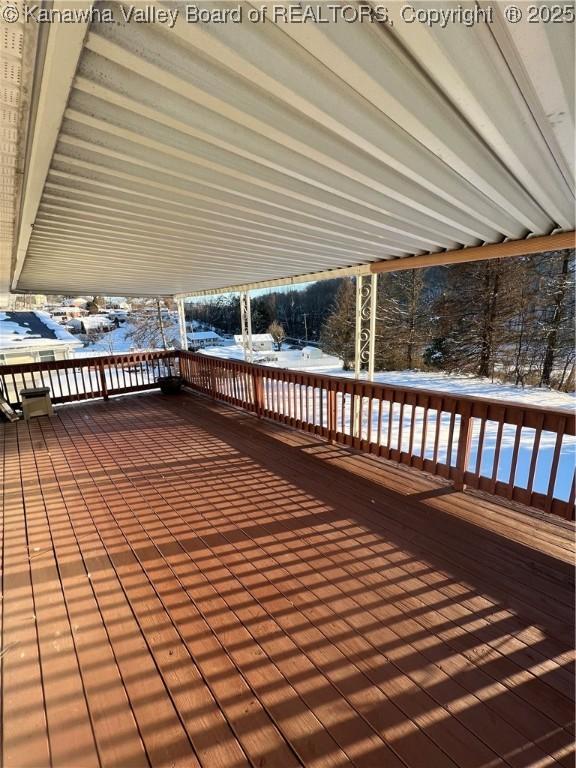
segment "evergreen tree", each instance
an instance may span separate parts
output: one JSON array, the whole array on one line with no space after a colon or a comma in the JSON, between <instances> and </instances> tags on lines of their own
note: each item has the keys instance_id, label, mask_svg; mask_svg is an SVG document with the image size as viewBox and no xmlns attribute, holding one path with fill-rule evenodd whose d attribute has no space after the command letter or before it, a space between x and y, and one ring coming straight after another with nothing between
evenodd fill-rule
<instances>
[{"instance_id":1,"label":"evergreen tree","mask_svg":"<svg viewBox=\"0 0 576 768\"><path fill-rule=\"evenodd\" d=\"M334 302L331 313L322 327L320 341L323 351L340 357L343 361L343 370L349 370L354 360L355 320L355 285L352 279L347 278L342 281Z\"/></svg>"}]
</instances>

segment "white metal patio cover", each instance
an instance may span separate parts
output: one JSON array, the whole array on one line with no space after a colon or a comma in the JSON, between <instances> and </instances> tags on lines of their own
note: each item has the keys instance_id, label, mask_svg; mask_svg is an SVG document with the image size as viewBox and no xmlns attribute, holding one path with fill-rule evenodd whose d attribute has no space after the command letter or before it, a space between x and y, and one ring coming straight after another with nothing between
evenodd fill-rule
<instances>
[{"instance_id":1,"label":"white metal patio cover","mask_svg":"<svg viewBox=\"0 0 576 768\"><path fill-rule=\"evenodd\" d=\"M182 4L176 25L127 23L115 3L97 3L95 8L114 12L117 22L38 23L32 20L2 25L3 88L2 290L140 295L185 294L239 286L252 287L360 265L574 230L574 24L508 23L503 16L504 4L495 3L493 23L432 27L399 19L400 3L388 3L395 26L379 23L272 22L272 3L266 24L247 21L248 10L266 4L243 2L243 23L187 23ZM174 8L174 4L147 2L136 7ZM433 7L456 8L456 3L435 3ZM195 4L212 10L214 2Z\"/></svg>"}]
</instances>

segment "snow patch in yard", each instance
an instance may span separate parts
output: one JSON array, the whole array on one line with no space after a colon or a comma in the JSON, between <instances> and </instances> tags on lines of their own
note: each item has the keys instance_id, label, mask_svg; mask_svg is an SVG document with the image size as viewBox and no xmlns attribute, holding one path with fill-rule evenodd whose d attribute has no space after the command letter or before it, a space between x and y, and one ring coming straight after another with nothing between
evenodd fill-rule
<instances>
[{"instance_id":1,"label":"snow patch in yard","mask_svg":"<svg viewBox=\"0 0 576 768\"><path fill-rule=\"evenodd\" d=\"M82 357L100 355L107 355L124 354L137 351L134 341L129 335L133 330L133 326L128 322L120 325L113 330L98 336L97 340L90 342L82 349L76 353L75 357ZM147 348L146 351L152 351Z\"/></svg>"}]
</instances>

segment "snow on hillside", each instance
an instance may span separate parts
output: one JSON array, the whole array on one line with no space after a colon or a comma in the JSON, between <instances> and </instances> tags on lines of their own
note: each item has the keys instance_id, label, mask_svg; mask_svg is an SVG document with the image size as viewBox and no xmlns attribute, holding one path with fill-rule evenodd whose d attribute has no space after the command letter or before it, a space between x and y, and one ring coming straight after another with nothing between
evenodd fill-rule
<instances>
[{"instance_id":1,"label":"snow on hillside","mask_svg":"<svg viewBox=\"0 0 576 768\"><path fill-rule=\"evenodd\" d=\"M544 388L528 387L524 388L472 376L410 370L406 371L388 371L376 373L374 380L379 383L400 387L408 387L470 396L551 408L572 409L576 406L576 395ZM336 357L326 355L322 358L311 360L303 360L301 350L282 350L282 352L262 352L254 354L254 362L277 368L308 371L346 378L354 378L353 371L343 371L341 361ZM244 360L244 351L240 344L221 347L211 347L201 350L203 354L223 359ZM366 378L366 373L362 372L361 378Z\"/></svg>"},{"instance_id":2,"label":"snow on hillside","mask_svg":"<svg viewBox=\"0 0 576 768\"><path fill-rule=\"evenodd\" d=\"M544 388L532 387L520 387L487 379L463 375L450 375L445 373L414 371L388 371L375 373L375 382L401 387L409 387L491 399L499 401L522 403L528 405L571 410L576 407L576 395ZM353 372L335 371L331 368L319 372L345 377L354 377Z\"/></svg>"}]
</instances>

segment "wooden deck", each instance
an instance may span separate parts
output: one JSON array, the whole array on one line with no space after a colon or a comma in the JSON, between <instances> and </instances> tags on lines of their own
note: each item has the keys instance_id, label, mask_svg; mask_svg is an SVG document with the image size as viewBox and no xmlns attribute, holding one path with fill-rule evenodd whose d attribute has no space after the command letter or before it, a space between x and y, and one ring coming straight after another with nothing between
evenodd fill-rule
<instances>
[{"instance_id":1,"label":"wooden deck","mask_svg":"<svg viewBox=\"0 0 576 768\"><path fill-rule=\"evenodd\" d=\"M343 766L409 768L573 765L573 639L572 524L455 491L441 480L336 446L195 396L166 397L146 394L59 408L54 418L4 425L2 620L2 747L4 768L172 766L237 767Z\"/></svg>"}]
</instances>

